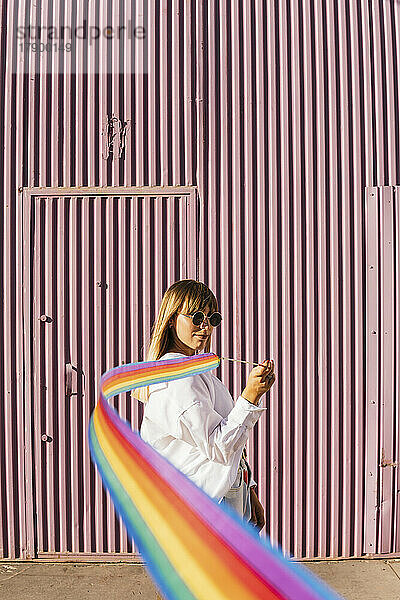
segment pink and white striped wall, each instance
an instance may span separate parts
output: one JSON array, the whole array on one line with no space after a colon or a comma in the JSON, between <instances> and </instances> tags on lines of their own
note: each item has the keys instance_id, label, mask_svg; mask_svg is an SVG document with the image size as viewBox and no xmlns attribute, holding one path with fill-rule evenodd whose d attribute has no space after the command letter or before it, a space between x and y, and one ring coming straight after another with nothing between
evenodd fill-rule
<instances>
[{"instance_id":1,"label":"pink and white striped wall","mask_svg":"<svg viewBox=\"0 0 400 600\"><path fill-rule=\"evenodd\" d=\"M399 99L400 4L394 0L149 0L135 3L139 14L145 10L149 35L148 73L133 73L129 47L122 45L110 58L112 67L109 77L79 69L76 75L43 72L45 60L56 61L55 55L30 57L26 73L12 39L16 22L48 23L52 15L62 10L73 20L78 15L94 21L99 18L92 2L0 1L0 160L4 170L1 184L0 554L5 557L49 556L95 556L132 551L89 464L84 442L85 420L94 397L99 370L139 355L164 288L177 276L199 276L218 296L225 321L212 349L225 356L259 360L273 356L278 377L268 400L270 409L253 434L248 446L267 519L269 533L286 551L297 557L359 556L400 551L397 532L397 386L394 390L389 418L379 409L379 432L369 403L376 385L369 369L380 368L381 403L390 391L384 341L374 349L367 339L370 295L384 306L399 281L394 259L384 285L369 278L367 251L388 233L378 223L379 205L371 222L366 189L400 184ZM115 287L121 260L140 260L126 251L126 240L140 208L147 215L137 248L159 248L154 257L144 254L131 294L125 280L117 311L103 283ZM107 158L107 121L114 116L126 125L125 151ZM236 397L243 387L248 370L225 362L218 373ZM104 18L115 24L132 9L132 2L107 0L101 3ZM179 226L189 216L176 198L196 197L198 224L185 232ZM80 273L80 288L62 285L59 278L72 266ZM79 395L67 401L60 382L67 372ZM90 405L82 394L84 357L92 357L85 385L90 389ZM182 253L183 243L195 253L191 269ZM108 45L100 38L98 57L105 65ZM103 338L97 320L112 314ZM85 61L84 55L69 54L65 61ZM137 409L127 399L124 407L131 417ZM68 307L60 330L61 306ZM381 439L390 453L380 456ZM69 262L56 262L64 251ZM95 304L98 291L104 305ZM164 208L155 199L167 198Z\"/></svg>"}]
</instances>

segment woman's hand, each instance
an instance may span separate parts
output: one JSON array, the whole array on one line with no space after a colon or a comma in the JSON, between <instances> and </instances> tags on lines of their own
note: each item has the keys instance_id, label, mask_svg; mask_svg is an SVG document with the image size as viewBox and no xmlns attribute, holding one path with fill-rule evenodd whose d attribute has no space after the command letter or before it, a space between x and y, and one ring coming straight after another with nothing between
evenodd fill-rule
<instances>
[{"instance_id":1,"label":"woman's hand","mask_svg":"<svg viewBox=\"0 0 400 600\"><path fill-rule=\"evenodd\" d=\"M250 372L246 386L241 395L245 399L254 404L258 404L260 399L263 394L269 391L275 381L276 377L274 371L274 362L269 360L263 362L261 366L254 367Z\"/></svg>"},{"instance_id":2,"label":"woman's hand","mask_svg":"<svg viewBox=\"0 0 400 600\"><path fill-rule=\"evenodd\" d=\"M254 487L253 485L250 489L251 516L250 522L257 528L259 532L262 530L265 525L264 509L255 491Z\"/></svg>"}]
</instances>

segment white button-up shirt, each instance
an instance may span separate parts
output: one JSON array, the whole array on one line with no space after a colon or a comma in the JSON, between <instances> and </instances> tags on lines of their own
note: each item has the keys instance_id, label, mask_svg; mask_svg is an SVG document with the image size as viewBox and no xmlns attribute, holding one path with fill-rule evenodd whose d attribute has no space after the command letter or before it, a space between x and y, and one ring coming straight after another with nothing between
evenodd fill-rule
<instances>
[{"instance_id":1,"label":"white button-up shirt","mask_svg":"<svg viewBox=\"0 0 400 600\"><path fill-rule=\"evenodd\" d=\"M241 396L235 402L225 385L209 371L184 378L149 386L149 400L144 406L144 413L140 433L143 440L150 444L210 496L220 501L235 481L242 452L248 438L249 432L267 408L254 405ZM164 355L160 360L182 357L184 354L171 352Z\"/></svg>"}]
</instances>

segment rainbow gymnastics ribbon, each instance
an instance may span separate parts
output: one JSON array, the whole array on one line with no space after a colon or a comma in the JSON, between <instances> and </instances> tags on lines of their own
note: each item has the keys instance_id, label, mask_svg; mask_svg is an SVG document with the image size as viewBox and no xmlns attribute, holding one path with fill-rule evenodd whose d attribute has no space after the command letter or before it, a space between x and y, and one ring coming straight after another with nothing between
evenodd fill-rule
<instances>
[{"instance_id":1,"label":"rainbow gymnastics ribbon","mask_svg":"<svg viewBox=\"0 0 400 600\"><path fill-rule=\"evenodd\" d=\"M219 366L219 359L215 354L209 353L187 357L127 364L109 370L101 377L99 401L90 419L89 434L91 456L113 501L117 513L121 516L130 537L134 539L149 571L165 600L228 600L283 599L294 600L339 599L337 595L306 569L286 559L280 550L273 547L269 541L259 537L253 526L243 522L237 513L227 505L219 504L143 440L118 414L107 402L108 398L135 388L186 377L214 369Z\"/></svg>"}]
</instances>

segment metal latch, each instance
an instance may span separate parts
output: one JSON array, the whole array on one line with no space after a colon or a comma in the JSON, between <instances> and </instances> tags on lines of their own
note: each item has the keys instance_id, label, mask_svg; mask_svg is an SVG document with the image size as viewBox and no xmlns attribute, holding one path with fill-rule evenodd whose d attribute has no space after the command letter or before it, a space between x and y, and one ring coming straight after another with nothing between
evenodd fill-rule
<instances>
[{"instance_id":1,"label":"metal latch","mask_svg":"<svg viewBox=\"0 0 400 600\"><path fill-rule=\"evenodd\" d=\"M103 136L103 151L102 155L104 160L110 159L119 159L125 157L126 137L130 125L130 121L123 122L120 118L113 114L114 115L106 115L105 124L101 135Z\"/></svg>"},{"instance_id":2,"label":"metal latch","mask_svg":"<svg viewBox=\"0 0 400 600\"><path fill-rule=\"evenodd\" d=\"M66 396L72 396L77 395L77 390L78 374L83 375L83 390L82 395L84 395L85 383L85 376L84 372L76 367L70 363L65 364L65 390Z\"/></svg>"}]
</instances>

